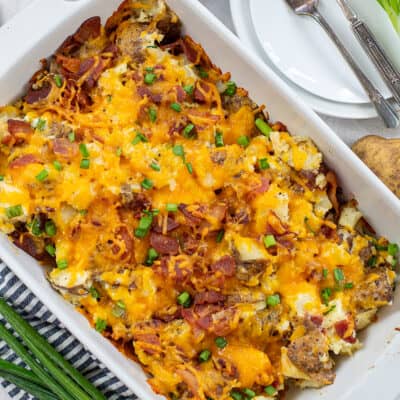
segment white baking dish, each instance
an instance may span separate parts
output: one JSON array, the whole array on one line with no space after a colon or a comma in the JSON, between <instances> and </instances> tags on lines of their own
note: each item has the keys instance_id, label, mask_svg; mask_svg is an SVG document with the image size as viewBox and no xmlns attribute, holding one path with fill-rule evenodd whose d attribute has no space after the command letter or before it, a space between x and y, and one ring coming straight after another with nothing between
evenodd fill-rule
<instances>
[{"instance_id":1,"label":"white baking dish","mask_svg":"<svg viewBox=\"0 0 400 400\"><path fill-rule=\"evenodd\" d=\"M393 241L400 241L400 202L363 164L339 138L307 107L296 96L274 73L244 47L234 35L228 30L196 0L169 0L169 4L181 17L188 33L196 40L201 42L215 63L224 70L232 72L233 79L248 89L255 102L265 103L273 119L283 121L293 133L310 136L323 152L328 165L336 171L345 190L357 198L363 212L379 233L386 235ZM29 7L0 29L0 103L4 104L20 95L27 80L38 67L38 60L51 54L68 34L72 33L87 16L100 15L104 19L116 9L121 0L35 0ZM400 393L397 376L400 369L400 356L396 353L400 345L400 337L395 335L396 324L400 324L399 296L397 292L395 306L386 308L380 315L379 322L369 328L364 338L365 348L351 357L338 361L336 384L322 390L312 390L293 394L293 398L312 400L376 399L393 400ZM140 367L123 356L105 339L88 326L87 321L59 296L47 283L41 267L26 254L12 246L6 237L0 237L0 256L25 283L35 293L78 339L102 361L143 400L160 398L153 394Z\"/></svg>"}]
</instances>

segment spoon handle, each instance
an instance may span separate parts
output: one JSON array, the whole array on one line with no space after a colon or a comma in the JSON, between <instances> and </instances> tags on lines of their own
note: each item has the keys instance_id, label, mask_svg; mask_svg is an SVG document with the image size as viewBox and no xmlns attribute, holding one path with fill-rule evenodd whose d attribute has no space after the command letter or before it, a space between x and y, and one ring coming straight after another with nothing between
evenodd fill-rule
<instances>
[{"instance_id":1,"label":"spoon handle","mask_svg":"<svg viewBox=\"0 0 400 400\"><path fill-rule=\"evenodd\" d=\"M397 128L400 122L399 117L395 109L389 101L385 99L359 67L351 55L347 50L339 38L325 19L315 8L314 10L310 15L322 26L341 52L345 59L356 75L374 106L377 112L388 128Z\"/></svg>"}]
</instances>

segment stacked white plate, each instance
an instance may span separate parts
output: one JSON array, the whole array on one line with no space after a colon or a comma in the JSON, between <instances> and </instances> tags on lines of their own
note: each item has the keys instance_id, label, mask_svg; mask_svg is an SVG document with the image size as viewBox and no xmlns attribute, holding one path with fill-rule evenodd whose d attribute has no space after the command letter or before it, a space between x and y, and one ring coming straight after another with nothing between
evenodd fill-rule
<instances>
[{"instance_id":1,"label":"stacked white plate","mask_svg":"<svg viewBox=\"0 0 400 400\"><path fill-rule=\"evenodd\" d=\"M284 0L230 0L232 16L237 33L243 42L253 50L271 67L315 110L323 114L343 118L361 119L374 117L377 115L375 110L357 79L334 44L320 26L310 17L295 15ZM353 34L349 24L335 0L320 0L319 10L327 19L365 73L386 98L392 96L379 75L372 62L365 53ZM365 20L372 13L372 29L378 36L382 37L395 48L387 49L389 53L400 54L400 39L390 23L385 12L381 9L376 0L351 0L352 4ZM375 27L381 28L381 32L376 32ZM360 3L366 10L366 14L360 7Z\"/></svg>"}]
</instances>

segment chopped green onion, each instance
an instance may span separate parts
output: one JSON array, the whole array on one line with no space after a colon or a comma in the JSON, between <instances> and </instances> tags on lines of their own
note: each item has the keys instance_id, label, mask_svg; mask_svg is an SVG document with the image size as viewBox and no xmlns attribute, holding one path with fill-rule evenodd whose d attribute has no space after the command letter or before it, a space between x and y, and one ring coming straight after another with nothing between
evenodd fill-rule
<instances>
[{"instance_id":1,"label":"chopped green onion","mask_svg":"<svg viewBox=\"0 0 400 400\"><path fill-rule=\"evenodd\" d=\"M215 339L215 343L218 348L222 349L226 347L228 343L226 339L223 337L218 337L216 338Z\"/></svg>"},{"instance_id":2,"label":"chopped green onion","mask_svg":"<svg viewBox=\"0 0 400 400\"><path fill-rule=\"evenodd\" d=\"M160 167L156 162L152 162L150 165L151 168L156 171L160 171L161 168Z\"/></svg>"},{"instance_id":3,"label":"chopped green onion","mask_svg":"<svg viewBox=\"0 0 400 400\"><path fill-rule=\"evenodd\" d=\"M323 277L325 280L328 276L328 272L329 273L328 269L324 268L322 272L323 273Z\"/></svg>"},{"instance_id":4,"label":"chopped green onion","mask_svg":"<svg viewBox=\"0 0 400 400\"><path fill-rule=\"evenodd\" d=\"M90 292L91 297L97 300L100 298L100 295L98 291L95 287L91 286L89 289L89 294Z\"/></svg>"},{"instance_id":5,"label":"chopped green onion","mask_svg":"<svg viewBox=\"0 0 400 400\"><path fill-rule=\"evenodd\" d=\"M207 349L205 349L201 351L199 355L199 361L201 362L205 362L209 360L211 356L211 351Z\"/></svg>"},{"instance_id":6,"label":"chopped green onion","mask_svg":"<svg viewBox=\"0 0 400 400\"><path fill-rule=\"evenodd\" d=\"M184 149L182 145L174 145L172 149L173 153L177 156L184 157Z\"/></svg>"},{"instance_id":7,"label":"chopped green onion","mask_svg":"<svg viewBox=\"0 0 400 400\"><path fill-rule=\"evenodd\" d=\"M97 332L102 333L107 327L107 322L104 320L100 318L97 318L95 324L95 328Z\"/></svg>"},{"instance_id":8,"label":"chopped green onion","mask_svg":"<svg viewBox=\"0 0 400 400\"><path fill-rule=\"evenodd\" d=\"M88 210L84 209L80 210L79 209L79 214L83 216L86 216L88 214Z\"/></svg>"},{"instance_id":9,"label":"chopped green onion","mask_svg":"<svg viewBox=\"0 0 400 400\"><path fill-rule=\"evenodd\" d=\"M85 158L81 160L80 164L80 168L83 169L89 169L90 165L90 160L86 158Z\"/></svg>"},{"instance_id":10,"label":"chopped green onion","mask_svg":"<svg viewBox=\"0 0 400 400\"><path fill-rule=\"evenodd\" d=\"M107 101L110 103L112 100L112 95L107 95Z\"/></svg>"},{"instance_id":11,"label":"chopped green onion","mask_svg":"<svg viewBox=\"0 0 400 400\"><path fill-rule=\"evenodd\" d=\"M43 131L45 128L46 124L46 120L45 120L41 118L39 118L36 124L36 129L40 130L38 131Z\"/></svg>"},{"instance_id":12,"label":"chopped green onion","mask_svg":"<svg viewBox=\"0 0 400 400\"><path fill-rule=\"evenodd\" d=\"M329 309L324 312L323 315L327 315L331 312L336 308L336 304L334 304L330 306Z\"/></svg>"},{"instance_id":13,"label":"chopped green onion","mask_svg":"<svg viewBox=\"0 0 400 400\"><path fill-rule=\"evenodd\" d=\"M224 146L223 133L218 131L215 134L215 146L218 147L222 147Z\"/></svg>"},{"instance_id":14,"label":"chopped green onion","mask_svg":"<svg viewBox=\"0 0 400 400\"><path fill-rule=\"evenodd\" d=\"M2 175L0 175L0 181L4 181L4 176Z\"/></svg>"},{"instance_id":15,"label":"chopped green onion","mask_svg":"<svg viewBox=\"0 0 400 400\"><path fill-rule=\"evenodd\" d=\"M279 304L280 304L280 296L279 294L275 294L267 297L267 301L266 302L268 306L272 306L273 307Z\"/></svg>"},{"instance_id":16,"label":"chopped green onion","mask_svg":"<svg viewBox=\"0 0 400 400\"><path fill-rule=\"evenodd\" d=\"M61 76L57 74L57 75L54 76L54 80L57 87L60 88L61 88L63 84L63 80Z\"/></svg>"},{"instance_id":17,"label":"chopped green onion","mask_svg":"<svg viewBox=\"0 0 400 400\"><path fill-rule=\"evenodd\" d=\"M306 217L304 218L304 222L308 231L312 232L311 233L315 235L316 233L310 225L309 223L309 219L310 218Z\"/></svg>"},{"instance_id":18,"label":"chopped green onion","mask_svg":"<svg viewBox=\"0 0 400 400\"><path fill-rule=\"evenodd\" d=\"M124 302L120 301L118 301L114 306L112 309L112 315L118 318L122 317L125 313L125 311L126 307Z\"/></svg>"},{"instance_id":19,"label":"chopped green onion","mask_svg":"<svg viewBox=\"0 0 400 400\"><path fill-rule=\"evenodd\" d=\"M158 46L154 45L150 45L146 46L146 48L158 48Z\"/></svg>"},{"instance_id":20,"label":"chopped green onion","mask_svg":"<svg viewBox=\"0 0 400 400\"><path fill-rule=\"evenodd\" d=\"M137 228L135 231L135 236L139 238L144 238L147 234L150 229L153 220L153 216L152 214L148 214L143 216L142 216L140 220Z\"/></svg>"},{"instance_id":21,"label":"chopped green onion","mask_svg":"<svg viewBox=\"0 0 400 400\"><path fill-rule=\"evenodd\" d=\"M191 123L190 123L184 128L183 132L183 136L186 138L190 138L193 137L194 132L192 132L194 128L194 125Z\"/></svg>"},{"instance_id":22,"label":"chopped green onion","mask_svg":"<svg viewBox=\"0 0 400 400\"><path fill-rule=\"evenodd\" d=\"M230 393L230 397L234 400L243 400L243 396L240 392L233 390Z\"/></svg>"},{"instance_id":23,"label":"chopped green onion","mask_svg":"<svg viewBox=\"0 0 400 400\"><path fill-rule=\"evenodd\" d=\"M352 289L354 286L355 285L351 282L347 282L344 284L344 288L347 289Z\"/></svg>"},{"instance_id":24,"label":"chopped green onion","mask_svg":"<svg viewBox=\"0 0 400 400\"><path fill-rule=\"evenodd\" d=\"M256 396L256 393L252 390L248 388L244 388L246 389L243 389L243 393L250 399Z\"/></svg>"},{"instance_id":25,"label":"chopped green onion","mask_svg":"<svg viewBox=\"0 0 400 400\"><path fill-rule=\"evenodd\" d=\"M189 173L192 174L193 172L193 168L191 163L189 162L188 162L185 164Z\"/></svg>"},{"instance_id":26,"label":"chopped green onion","mask_svg":"<svg viewBox=\"0 0 400 400\"><path fill-rule=\"evenodd\" d=\"M216 239L217 244L218 243L222 242L223 238L224 238L225 232L222 228L220 231L218 231Z\"/></svg>"},{"instance_id":27,"label":"chopped green onion","mask_svg":"<svg viewBox=\"0 0 400 400\"><path fill-rule=\"evenodd\" d=\"M262 170L265 170L270 168L270 166L268 162L267 158L263 158L258 160L259 164L259 168Z\"/></svg>"},{"instance_id":28,"label":"chopped green onion","mask_svg":"<svg viewBox=\"0 0 400 400\"><path fill-rule=\"evenodd\" d=\"M17 217L23 215L23 210L21 205L14 205L16 206L11 206L6 208L5 211L6 215L9 219Z\"/></svg>"},{"instance_id":29,"label":"chopped green onion","mask_svg":"<svg viewBox=\"0 0 400 400\"><path fill-rule=\"evenodd\" d=\"M56 250L54 246L49 244L45 246L45 249L50 256L53 257L55 256L56 252Z\"/></svg>"},{"instance_id":30,"label":"chopped green onion","mask_svg":"<svg viewBox=\"0 0 400 400\"><path fill-rule=\"evenodd\" d=\"M152 189L153 185L153 184L152 180L151 180L147 178L146 178L141 182L141 186L146 190L148 190Z\"/></svg>"},{"instance_id":31,"label":"chopped green onion","mask_svg":"<svg viewBox=\"0 0 400 400\"><path fill-rule=\"evenodd\" d=\"M177 212L178 210L178 205L174 203L167 203L166 206L166 210L170 212Z\"/></svg>"},{"instance_id":32,"label":"chopped green onion","mask_svg":"<svg viewBox=\"0 0 400 400\"><path fill-rule=\"evenodd\" d=\"M274 236L270 234L271 235L268 235L264 236L263 241L265 247L268 248L276 245L276 241Z\"/></svg>"},{"instance_id":33,"label":"chopped green onion","mask_svg":"<svg viewBox=\"0 0 400 400\"><path fill-rule=\"evenodd\" d=\"M399 252L399 248L398 244L394 243L390 243L387 250L390 256L391 254L394 257L396 257Z\"/></svg>"},{"instance_id":34,"label":"chopped green onion","mask_svg":"<svg viewBox=\"0 0 400 400\"><path fill-rule=\"evenodd\" d=\"M271 385L270 385L266 387L265 386L264 391L265 393L270 396L274 396L276 393L276 389Z\"/></svg>"},{"instance_id":35,"label":"chopped green onion","mask_svg":"<svg viewBox=\"0 0 400 400\"><path fill-rule=\"evenodd\" d=\"M237 140L237 142L240 146L244 147L247 147L249 145L250 141L248 137L244 135L240 136Z\"/></svg>"},{"instance_id":36,"label":"chopped green onion","mask_svg":"<svg viewBox=\"0 0 400 400\"><path fill-rule=\"evenodd\" d=\"M57 261L57 265L58 269L62 270L67 268L68 266L68 261L66 259L62 259Z\"/></svg>"},{"instance_id":37,"label":"chopped green onion","mask_svg":"<svg viewBox=\"0 0 400 400\"><path fill-rule=\"evenodd\" d=\"M157 77L156 74L152 73L146 73L145 77L144 78L144 82L148 85L149 85L153 84Z\"/></svg>"},{"instance_id":38,"label":"chopped green onion","mask_svg":"<svg viewBox=\"0 0 400 400\"><path fill-rule=\"evenodd\" d=\"M372 267L374 267L376 264L378 259L377 256L371 256L367 261L367 266Z\"/></svg>"},{"instance_id":39,"label":"chopped green onion","mask_svg":"<svg viewBox=\"0 0 400 400\"><path fill-rule=\"evenodd\" d=\"M62 165L59 161L55 160L53 163L54 168L58 171L61 171L62 169Z\"/></svg>"},{"instance_id":40,"label":"chopped green onion","mask_svg":"<svg viewBox=\"0 0 400 400\"><path fill-rule=\"evenodd\" d=\"M159 256L158 252L153 248L149 248L147 256L145 263L145 265L149 266L153 265L154 262Z\"/></svg>"},{"instance_id":41,"label":"chopped green onion","mask_svg":"<svg viewBox=\"0 0 400 400\"><path fill-rule=\"evenodd\" d=\"M146 67L145 70L147 72L153 72L154 71L154 67Z\"/></svg>"},{"instance_id":42,"label":"chopped green onion","mask_svg":"<svg viewBox=\"0 0 400 400\"><path fill-rule=\"evenodd\" d=\"M194 86L192 85L187 85L183 86L183 89L187 94L192 95L194 91Z\"/></svg>"},{"instance_id":43,"label":"chopped green onion","mask_svg":"<svg viewBox=\"0 0 400 400\"><path fill-rule=\"evenodd\" d=\"M31 228L32 234L36 236L40 236L42 232L41 227L41 223L39 219L35 217L32 222Z\"/></svg>"},{"instance_id":44,"label":"chopped green onion","mask_svg":"<svg viewBox=\"0 0 400 400\"><path fill-rule=\"evenodd\" d=\"M122 154L122 148L121 147L117 147L116 152L117 157L120 157Z\"/></svg>"},{"instance_id":45,"label":"chopped green onion","mask_svg":"<svg viewBox=\"0 0 400 400\"><path fill-rule=\"evenodd\" d=\"M150 108L148 111L150 121L154 123L155 121L156 123L157 117L157 110L154 108Z\"/></svg>"},{"instance_id":46,"label":"chopped green onion","mask_svg":"<svg viewBox=\"0 0 400 400\"><path fill-rule=\"evenodd\" d=\"M226 83L226 89L223 94L225 95L232 96L236 93L237 87L235 82L231 81L230 81Z\"/></svg>"},{"instance_id":47,"label":"chopped green onion","mask_svg":"<svg viewBox=\"0 0 400 400\"><path fill-rule=\"evenodd\" d=\"M82 157L86 158L90 157L88 156L90 155L86 145L83 143L82 142L79 146L79 149L81 153Z\"/></svg>"},{"instance_id":48,"label":"chopped green onion","mask_svg":"<svg viewBox=\"0 0 400 400\"><path fill-rule=\"evenodd\" d=\"M343 271L341 268L335 268L333 271L334 277L335 279L338 283L343 281L345 279Z\"/></svg>"},{"instance_id":49,"label":"chopped green onion","mask_svg":"<svg viewBox=\"0 0 400 400\"><path fill-rule=\"evenodd\" d=\"M198 75L202 78L208 78L209 75L207 71L201 66L197 66Z\"/></svg>"},{"instance_id":50,"label":"chopped green onion","mask_svg":"<svg viewBox=\"0 0 400 400\"><path fill-rule=\"evenodd\" d=\"M173 110L177 112L181 112L182 109L180 104L175 102L171 104L170 107Z\"/></svg>"},{"instance_id":51,"label":"chopped green onion","mask_svg":"<svg viewBox=\"0 0 400 400\"><path fill-rule=\"evenodd\" d=\"M323 300L324 304L326 304L327 305L332 295L332 291L331 288L325 288L321 290L321 296Z\"/></svg>"},{"instance_id":52,"label":"chopped green onion","mask_svg":"<svg viewBox=\"0 0 400 400\"><path fill-rule=\"evenodd\" d=\"M36 180L40 182L42 182L47 178L49 174L47 170L45 169L44 169L36 175Z\"/></svg>"},{"instance_id":53,"label":"chopped green onion","mask_svg":"<svg viewBox=\"0 0 400 400\"><path fill-rule=\"evenodd\" d=\"M51 220L47 220L45 224L45 231L47 235L51 237L55 235L57 233L57 229L55 223Z\"/></svg>"},{"instance_id":54,"label":"chopped green onion","mask_svg":"<svg viewBox=\"0 0 400 400\"><path fill-rule=\"evenodd\" d=\"M75 140L75 132L71 131L68 135L68 139L70 142L74 142Z\"/></svg>"},{"instance_id":55,"label":"chopped green onion","mask_svg":"<svg viewBox=\"0 0 400 400\"><path fill-rule=\"evenodd\" d=\"M269 137L272 130L272 129L269 124L264 121L263 119L259 118L258 117L255 121L255 124L261 133L267 137Z\"/></svg>"},{"instance_id":56,"label":"chopped green onion","mask_svg":"<svg viewBox=\"0 0 400 400\"><path fill-rule=\"evenodd\" d=\"M192 299L190 294L186 291L184 291L177 296L177 302L185 308L189 308L192 302Z\"/></svg>"},{"instance_id":57,"label":"chopped green onion","mask_svg":"<svg viewBox=\"0 0 400 400\"><path fill-rule=\"evenodd\" d=\"M143 134L139 133L137 133L137 134L134 139L133 139L131 143L134 145L138 144L140 142L148 142L148 139Z\"/></svg>"}]
</instances>

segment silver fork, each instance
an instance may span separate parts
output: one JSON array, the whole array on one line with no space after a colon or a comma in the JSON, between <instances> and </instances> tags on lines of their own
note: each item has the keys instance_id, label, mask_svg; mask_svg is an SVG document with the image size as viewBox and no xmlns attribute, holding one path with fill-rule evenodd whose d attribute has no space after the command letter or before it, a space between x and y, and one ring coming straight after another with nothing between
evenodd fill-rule
<instances>
[{"instance_id":1,"label":"silver fork","mask_svg":"<svg viewBox=\"0 0 400 400\"><path fill-rule=\"evenodd\" d=\"M343 56L356 75L382 120L388 128L394 128L398 127L400 122L399 117L395 109L389 101L385 99L372 83L362 71L336 34L326 20L320 13L318 10L319 0L285 0L297 15L303 15L310 16L322 26L341 52Z\"/></svg>"}]
</instances>

